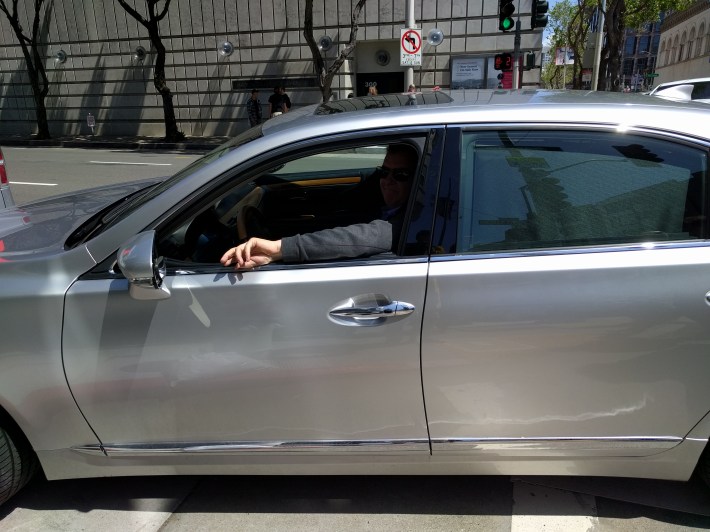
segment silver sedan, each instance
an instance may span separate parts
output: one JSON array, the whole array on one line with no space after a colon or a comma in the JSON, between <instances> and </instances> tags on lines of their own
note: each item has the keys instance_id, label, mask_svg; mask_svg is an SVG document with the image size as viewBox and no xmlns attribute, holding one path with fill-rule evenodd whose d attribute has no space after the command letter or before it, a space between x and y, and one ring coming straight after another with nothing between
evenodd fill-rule
<instances>
[{"instance_id":1,"label":"silver sedan","mask_svg":"<svg viewBox=\"0 0 710 532\"><path fill-rule=\"evenodd\" d=\"M627 94L471 90L351 98L291 112L251 129L166 180L116 185L24 205L20 225L16 207L0 212L0 503L21 488L38 466L49 479L123 475L208 474L525 474L623 476L685 480L695 471L710 478L710 253L709 194L710 107ZM225 253L254 238L273 243L312 242L298 260L278 255L268 264L244 271L219 262ZM409 199L394 214L382 209L381 180L405 184ZM410 171L386 167L393 145L406 145L414 157ZM377 249L368 239L372 228L387 244ZM322 253L338 237L341 252Z\"/></svg>"}]
</instances>

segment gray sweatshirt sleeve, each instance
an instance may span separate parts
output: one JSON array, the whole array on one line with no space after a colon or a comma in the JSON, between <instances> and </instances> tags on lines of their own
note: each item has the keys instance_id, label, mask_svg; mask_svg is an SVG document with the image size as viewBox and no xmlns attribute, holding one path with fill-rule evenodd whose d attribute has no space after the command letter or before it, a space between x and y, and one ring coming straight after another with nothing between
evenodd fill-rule
<instances>
[{"instance_id":1,"label":"gray sweatshirt sleeve","mask_svg":"<svg viewBox=\"0 0 710 532\"><path fill-rule=\"evenodd\" d=\"M295 263L342 258L351 258L372 255L391 251L392 245L392 226L389 222L382 220L375 220L369 223L356 224L351 226L328 229L296 236L282 238L281 252L283 261Z\"/></svg>"}]
</instances>

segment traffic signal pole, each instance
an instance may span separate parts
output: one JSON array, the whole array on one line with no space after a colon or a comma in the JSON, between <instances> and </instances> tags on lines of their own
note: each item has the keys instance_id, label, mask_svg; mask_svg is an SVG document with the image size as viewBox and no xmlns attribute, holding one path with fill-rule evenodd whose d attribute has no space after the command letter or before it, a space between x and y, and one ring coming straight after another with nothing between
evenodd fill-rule
<instances>
[{"instance_id":1,"label":"traffic signal pole","mask_svg":"<svg viewBox=\"0 0 710 532\"><path fill-rule=\"evenodd\" d=\"M513 88L516 89L520 88L521 84L521 73L520 69L521 65L520 55L521 31L521 24L519 16L517 17L515 28L513 62Z\"/></svg>"}]
</instances>

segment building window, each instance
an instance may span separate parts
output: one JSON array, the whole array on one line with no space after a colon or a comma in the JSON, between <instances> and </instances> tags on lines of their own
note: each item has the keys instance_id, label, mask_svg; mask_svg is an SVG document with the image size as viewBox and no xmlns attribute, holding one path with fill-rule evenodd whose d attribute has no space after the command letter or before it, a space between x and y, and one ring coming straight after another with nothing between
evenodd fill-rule
<instances>
[{"instance_id":1,"label":"building window","mask_svg":"<svg viewBox=\"0 0 710 532\"><path fill-rule=\"evenodd\" d=\"M634 36L628 36L625 41L625 48L624 55L628 56L630 55L634 55L636 47L636 37Z\"/></svg>"}]
</instances>

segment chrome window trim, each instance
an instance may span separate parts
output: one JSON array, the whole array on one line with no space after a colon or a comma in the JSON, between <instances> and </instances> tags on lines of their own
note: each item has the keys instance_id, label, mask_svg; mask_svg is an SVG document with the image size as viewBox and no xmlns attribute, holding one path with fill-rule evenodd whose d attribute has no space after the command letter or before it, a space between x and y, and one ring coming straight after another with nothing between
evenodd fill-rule
<instances>
[{"instance_id":1,"label":"chrome window trim","mask_svg":"<svg viewBox=\"0 0 710 532\"><path fill-rule=\"evenodd\" d=\"M674 140L698 148L710 149L710 140L702 137L695 137L669 130L644 126L627 125L618 123L583 123L527 122L503 123L490 123L446 124L450 128L457 128L464 132L475 131L508 130L521 130L536 129L542 131L563 131L567 130L602 131L613 133L636 134L667 140Z\"/></svg>"},{"instance_id":2,"label":"chrome window trim","mask_svg":"<svg viewBox=\"0 0 710 532\"><path fill-rule=\"evenodd\" d=\"M463 252L451 255L432 255L431 262L490 259L495 258L515 258L537 256L547 256L618 252L643 251L665 249L677 249L710 247L710 240L699 240L695 241L651 242L633 244L605 245L575 247L535 249L529 249L506 251Z\"/></svg>"}]
</instances>

